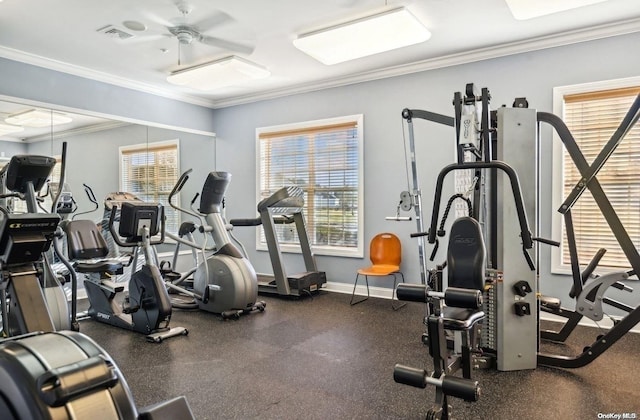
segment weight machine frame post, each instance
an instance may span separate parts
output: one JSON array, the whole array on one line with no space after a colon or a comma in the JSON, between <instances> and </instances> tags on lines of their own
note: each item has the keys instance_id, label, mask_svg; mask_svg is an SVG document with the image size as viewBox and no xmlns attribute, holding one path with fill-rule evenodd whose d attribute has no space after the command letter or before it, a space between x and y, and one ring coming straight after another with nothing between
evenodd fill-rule
<instances>
[{"instance_id":1,"label":"weight machine frame post","mask_svg":"<svg viewBox=\"0 0 640 420\"><path fill-rule=\"evenodd\" d=\"M411 109L405 108L402 112L402 118L406 120L409 134L409 142L411 163L412 177L411 205L414 209L416 217L417 232L424 232L424 223L422 213L421 192L419 188L418 174L415 149L415 138L412 118L418 118L444 125L454 127L455 123L455 119L448 116L423 110ZM425 247L424 236L418 236L418 249L420 265L421 284L427 284L427 261L425 251Z\"/></svg>"}]
</instances>

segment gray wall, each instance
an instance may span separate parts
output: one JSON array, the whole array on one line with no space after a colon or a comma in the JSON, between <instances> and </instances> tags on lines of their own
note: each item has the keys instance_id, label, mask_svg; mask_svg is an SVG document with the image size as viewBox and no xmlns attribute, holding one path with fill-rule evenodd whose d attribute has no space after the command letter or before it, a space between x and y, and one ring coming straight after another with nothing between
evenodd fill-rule
<instances>
[{"instance_id":1,"label":"gray wall","mask_svg":"<svg viewBox=\"0 0 640 420\"><path fill-rule=\"evenodd\" d=\"M27 145L23 143L18 142L4 141L0 141L0 157L5 158L9 158L16 154L23 154L27 153Z\"/></svg>"},{"instance_id":2,"label":"gray wall","mask_svg":"<svg viewBox=\"0 0 640 420\"><path fill-rule=\"evenodd\" d=\"M416 242L407 235L416 229L414 222L403 224L385 221L384 217L394 213L400 191L407 189L403 152L403 142L400 112L404 107L424 109L449 115L454 114L451 102L454 92L463 90L466 83L473 82L479 87L489 87L494 109L504 104L511 105L515 97L527 97L531 108L552 112L552 88L557 86L636 76L640 67L640 56L628 52L636 50L640 40L640 33L539 51L403 76L217 110L214 115L214 124L217 135L217 168L236 174L228 195L228 217L252 216L255 212L256 167L255 156L255 128L265 126L360 113L364 113L365 242L380 231L396 232L403 240L403 270L408 281L419 282L419 268ZM415 125L425 222L429 223L435 178L442 167L453 161L453 130L418 121ZM557 217L551 206L551 131L547 127L543 131L541 185L541 236L551 237L551 217ZM327 272L330 281L352 283L357 269L368 262L368 255L363 259L318 256L318 265ZM543 248L541 254L541 292L563 297L567 296L570 283L569 277L550 274L550 249ZM237 230L236 234L250 247L252 260L258 271L270 269L266 253L255 251L254 233ZM294 267L300 260L292 255L286 255L286 261Z\"/></svg>"},{"instance_id":3,"label":"gray wall","mask_svg":"<svg viewBox=\"0 0 640 420\"><path fill-rule=\"evenodd\" d=\"M422 109L452 115L452 92L462 90L468 81L491 90L493 108L512 103L514 97L527 96L531 107L544 111L552 111L552 89L556 86L636 76L640 67L640 56L628 53L636 50L640 40L639 33L408 75L222 109L212 110L6 60L0 59L0 94L132 119L149 121L156 125L170 125L217 133L216 152L203 154L201 149L181 150L182 170L191 167L199 168L192 178L194 192L200 187L207 171L213 169L230 171L234 175L227 197L227 214L229 218L255 216L256 163L255 158L255 129L259 127L360 113L364 114L365 242L380 231L394 231L403 239L403 270L408 281L418 282L419 276L416 242L407 236L416 229L414 223L399 223L384 221L385 216L394 214L399 194L407 185L402 142L403 132L400 111L405 107ZM453 130L420 121L416 121L417 150L426 224L430 215L435 177L441 168L453 160ZM544 129L541 155L542 167L541 236L551 236L551 217L558 217L551 207L551 149L550 130ZM74 145L69 154L83 161L78 169L82 173L110 175L117 183L116 164L97 152L106 145L92 145L82 150L80 145ZM318 256L318 265L327 272L330 281L351 283L356 270L368 262L368 253L364 259ZM564 298L569 287L569 277L549 274L550 251L543 248L541 255L541 291ZM250 257L258 271L270 271L267 253L255 251L255 235L253 231L236 229L236 233L248 246ZM291 271L302 269L301 260L295 255L285 255ZM105 159L99 167L86 157L97 155Z\"/></svg>"}]
</instances>

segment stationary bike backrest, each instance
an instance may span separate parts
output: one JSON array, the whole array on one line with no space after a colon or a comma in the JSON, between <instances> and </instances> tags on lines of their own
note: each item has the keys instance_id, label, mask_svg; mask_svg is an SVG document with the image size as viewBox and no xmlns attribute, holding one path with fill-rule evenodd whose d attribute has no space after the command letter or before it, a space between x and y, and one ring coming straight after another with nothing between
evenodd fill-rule
<instances>
[{"instance_id":1,"label":"stationary bike backrest","mask_svg":"<svg viewBox=\"0 0 640 420\"><path fill-rule=\"evenodd\" d=\"M448 287L453 287L482 290L484 289L485 277L486 250L480 225L476 220L470 217L462 217L455 220L450 230L447 258L448 276Z\"/></svg>"},{"instance_id":2,"label":"stationary bike backrest","mask_svg":"<svg viewBox=\"0 0 640 420\"><path fill-rule=\"evenodd\" d=\"M109 252L108 246L104 238L100 232L96 224L90 220L75 220L67 223L64 229L66 234L68 247L68 256L70 260L82 260L96 258L103 258L107 256Z\"/></svg>"}]
</instances>

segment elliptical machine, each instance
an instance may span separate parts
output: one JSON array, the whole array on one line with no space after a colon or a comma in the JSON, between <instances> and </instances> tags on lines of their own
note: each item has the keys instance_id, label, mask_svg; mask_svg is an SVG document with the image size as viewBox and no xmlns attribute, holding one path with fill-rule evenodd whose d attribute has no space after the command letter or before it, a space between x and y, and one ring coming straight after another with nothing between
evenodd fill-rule
<instances>
[{"instance_id":1,"label":"elliptical machine","mask_svg":"<svg viewBox=\"0 0 640 420\"><path fill-rule=\"evenodd\" d=\"M223 198L231 178L229 172L210 172L205 180L200 197L200 204L198 212L184 209L173 203L173 197L181 191L188 179L192 168L182 174L169 195L169 203L174 209L194 217L200 221L199 231L205 235L205 240L202 245L189 240L182 236L167 232L168 237L195 250L200 250L203 257L193 270L193 289L192 296L196 297L199 308L205 311L221 314L223 318L237 318L241 315L256 311L263 312L267 304L263 301L257 301L258 290L256 273L252 265L231 242L221 213ZM177 285L186 280L185 275L178 275L176 280L170 280L176 276L169 275L166 282L168 287L176 289ZM207 247L206 242L206 235L210 233L215 245L215 251L212 255L206 256ZM197 297L208 295L208 300ZM197 200L197 194L192 201L192 205Z\"/></svg>"},{"instance_id":2,"label":"elliptical machine","mask_svg":"<svg viewBox=\"0 0 640 420\"><path fill-rule=\"evenodd\" d=\"M90 304L88 315L95 320L122 328L146 334L147 340L158 343L167 338L179 335L187 335L189 331L182 327L169 327L172 310L170 300L152 250L152 246L164 242L164 208L159 204L125 202L120 205L120 220L117 232L114 225L118 209L117 205L112 207L109 222L109 230L114 240L119 246L134 248L134 254L129 264L132 268L127 293L123 283L111 281L111 277L124 272L124 265L118 260L101 260L97 262L85 262L85 260L95 258L105 258L109 252L108 245L94 222L87 220L72 220L64 226L68 247L68 257L73 263L72 277L76 272L87 274L84 285ZM139 248L143 250L146 262L136 271ZM160 233L160 240L150 239Z\"/></svg>"}]
</instances>

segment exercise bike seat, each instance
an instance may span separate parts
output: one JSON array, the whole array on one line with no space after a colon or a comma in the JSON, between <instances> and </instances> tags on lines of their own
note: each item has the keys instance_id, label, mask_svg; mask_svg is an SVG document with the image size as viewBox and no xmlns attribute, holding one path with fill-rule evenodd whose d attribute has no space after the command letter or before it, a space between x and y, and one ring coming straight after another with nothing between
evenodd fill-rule
<instances>
[{"instance_id":1,"label":"exercise bike seat","mask_svg":"<svg viewBox=\"0 0 640 420\"><path fill-rule=\"evenodd\" d=\"M119 274L123 274L123 265L120 261L114 260L101 260L103 261L89 262L76 262L73 266L76 272L83 273L107 273L112 275Z\"/></svg>"}]
</instances>

